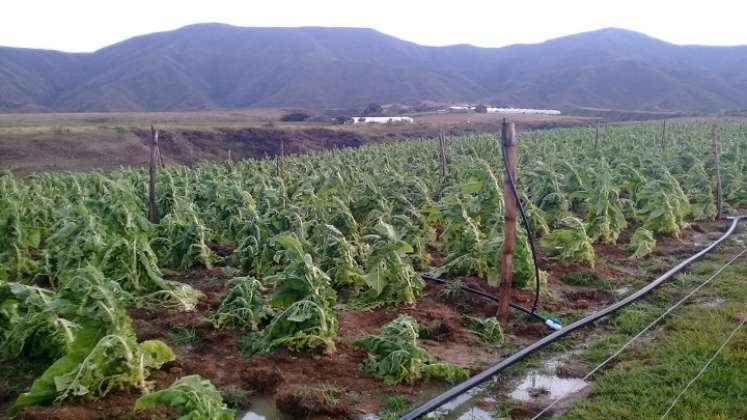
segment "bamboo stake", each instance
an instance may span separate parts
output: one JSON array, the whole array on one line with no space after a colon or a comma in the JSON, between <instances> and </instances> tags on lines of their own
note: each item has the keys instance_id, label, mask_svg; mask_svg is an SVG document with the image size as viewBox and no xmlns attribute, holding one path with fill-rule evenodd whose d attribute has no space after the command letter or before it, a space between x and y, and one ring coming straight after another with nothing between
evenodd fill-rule
<instances>
[{"instance_id":1,"label":"bamboo stake","mask_svg":"<svg viewBox=\"0 0 747 420\"><path fill-rule=\"evenodd\" d=\"M594 146L594 151L596 152L598 148L599 129L599 127L597 123L595 126Z\"/></svg>"},{"instance_id":2,"label":"bamboo stake","mask_svg":"<svg viewBox=\"0 0 747 420\"><path fill-rule=\"evenodd\" d=\"M505 210L504 239L501 268L500 300L498 317L504 329L507 327L512 289L513 256L515 246L517 211L517 200L513 192L510 179L506 174L504 178L504 204ZM508 123L504 117L502 125L501 139L507 165L506 171L511 174L514 180L516 179L517 165L517 155L514 123Z\"/></svg>"},{"instance_id":3,"label":"bamboo stake","mask_svg":"<svg viewBox=\"0 0 747 420\"><path fill-rule=\"evenodd\" d=\"M157 160L159 132L151 124L150 160L149 165L149 172L148 213L148 220L154 224L158 222L156 206L156 181L157 169L156 164Z\"/></svg>"},{"instance_id":4,"label":"bamboo stake","mask_svg":"<svg viewBox=\"0 0 747 420\"><path fill-rule=\"evenodd\" d=\"M661 142L662 152L666 151L666 124L667 120L665 118L663 121L662 135L662 139Z\"/></svg>"},{"instance_id":5,"label":"bamboo stake","mask_svg":"<svg viewBox=\"0 0 747 420\"><path fill-rule=\"evenodd\" d=\"M722 218L722 187L720 169L720 131L718 126L715 123L713 126L713 137L712 135L713 142L715 166L716 188L716 200L717 214L716 218L717 220Z\"/></svg>"}]
</instances>

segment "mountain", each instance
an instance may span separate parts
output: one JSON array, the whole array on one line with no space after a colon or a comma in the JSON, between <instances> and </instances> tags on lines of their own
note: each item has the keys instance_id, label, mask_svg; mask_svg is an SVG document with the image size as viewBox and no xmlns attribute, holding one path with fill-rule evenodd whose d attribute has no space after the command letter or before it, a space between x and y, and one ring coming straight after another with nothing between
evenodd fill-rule
<instances>
[{"instance_id":1,"label":"mountain","mask_svg":"<svg viewBox=\"0 0 747 420\"><path fill-rule=\"evenodd\" d=\"M276 106L321 108L360 107L370 103L416 103L423 100L482 102L523 107L562 108L581 107L708 112L747 107L747 46L723 47L677 46L627 30L610 28L546 41L538 44L514 45L502 48L480 48L468 45L428 48L369 29L305 27L297 28L248 28L219 24L195 24L176 30L135 37L88 54L0 47L0 111L173 111L203 109Z\"/></svg>"}]
</instances>

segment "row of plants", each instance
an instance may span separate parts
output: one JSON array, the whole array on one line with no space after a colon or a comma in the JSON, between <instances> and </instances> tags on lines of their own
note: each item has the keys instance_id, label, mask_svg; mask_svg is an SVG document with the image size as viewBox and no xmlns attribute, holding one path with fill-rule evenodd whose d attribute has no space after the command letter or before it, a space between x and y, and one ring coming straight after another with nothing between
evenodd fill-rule
<instances>
[{"instance_id":1,"label":"row of plants","mask_svg":"<svg viewBox=\"0 0 747 420\"><path fill-rule=\"evenodd\" d=\"M148 388L146 366L156 367L170 355L163 343L137 343L123 308L131 305L192 310L201 294L185 284L164 279L163 270L180 271L226 263L234 264L242 276L231 281L212 320L215 326L246 329L241 345L247 356L285 348L300 352L334 352L337 333L336 307L367 308L415 303L425 286L417 271L453 276L476 275L497 283L503 238L502 165L499 143L494 136L468 136L449 139L449 176L441 177L437 143L427 139L391 144L381 144L286 158L285 176L281 178L272 159L161 168L157 182L159 223L147 223L147 172L128 168L111 173L39 174L21 179L5 173L0 178L0 287L6 297L0 300L0 360L46 357L51 365L30 391L78 377L81 366L97 358L125 360L123 366L158 349L161 354L136 372L119 367L86 385L70 380L75 392L58 387L43 400L22 396L16 406L79 398L98 398L119 387ZM696 121L669 125L669 141L662 147L657 126L649 124L617 126L604 130L596 143L591 130L580 128L520 133L519 192L546 254L563 261L593 265L596 260L593 243L617 243L625 229L634 229L624 246L635 259L653 251L657 235L678 235L689 222L711 220L716 216L710 126ZM747 135L739 123L722 123L721 170L726 212L747 205ZM533 288L535 273L524 229L520 229L514 263L516 288ZM395 360L410 363L410 378L433 375L438 363L409 345ZM371 339L360 342L374 357L362 368L370 373L389 371L381 366L394 358ZM119 325L96 323L96 334L89 334L91 315L81 308L91 306L96 315L118 313ZM236 249L226 262L210 249L215 243ZM446 256L439 268L431 265L431 251ZM43 336L56 337L40 347L34 343ZM443 376L456 380L459 375L448 368ZM381 329L386 341L394 326ZM404 330L408 320L401 320L395 329ZM413 357L426 366L413 367ZM389 381L397 374L380 374Z\"/></svg>"}]
</instances>

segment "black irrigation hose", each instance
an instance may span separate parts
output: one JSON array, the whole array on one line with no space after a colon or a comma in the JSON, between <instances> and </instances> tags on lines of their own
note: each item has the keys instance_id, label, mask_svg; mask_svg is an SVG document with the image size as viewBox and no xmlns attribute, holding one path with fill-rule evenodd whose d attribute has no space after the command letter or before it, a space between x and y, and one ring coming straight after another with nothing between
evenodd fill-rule
<instances>
[{"instance_id":1,"label":"black irrigation hose","mask_svg":"<svg viewBox=\"0 0 747 420\"><path fill-rule=\"evenodd\" d=\"M531 310L533 314L536 310L538 305L540 292L540 271L538 263L534 236L526 215L525 210L517 192L516 183L512 173L510 172L505 150L506 146L501 140L501 145L502 157L506 174L522 218L523 224L527 233L529 243L532 255L535 274L535 295Z\"/></svg>"},{"instance_id":2,"label":"black irrigation hose","mask_svg":"<svg viewBox=\"0 0 747 420\"><path fill-rule=\"evenodd\" d=\"M540 315L536 312L514 303L510 303L510 306L515 309L525 313L539 320L552 329L561 329L558 327L554 327L554 325L559 325L554 321ZM483 297L496 303L500 303L500 299L497 297L480 290L463 286L462 289L466 292L474 294ZM426 274L419 274L422 279L435 282L442 284L448 284L449 281L431 276Z\"/></svg>"},{"instance_id":3,"label":"black irrigation hose","mask_svg":"<svg viewBox=\"0 0 747 420\"><path fill-rule=\"evenodd\" d=\"M452 399L466 392L528 356L538 350L573 332L630 304L644 296L652 290L671 278L683 269L712 250L730 236L735 230L738 223L743 219L747 219L747 215L733 217L729 217L731 224L724 234L718 239L702 250L685 260L642 288L625 298L615 303L589 315L533 343L485 370L415 408L402 416L399 420L414 420L431 412Z\"/></svg>"}]
</instances>

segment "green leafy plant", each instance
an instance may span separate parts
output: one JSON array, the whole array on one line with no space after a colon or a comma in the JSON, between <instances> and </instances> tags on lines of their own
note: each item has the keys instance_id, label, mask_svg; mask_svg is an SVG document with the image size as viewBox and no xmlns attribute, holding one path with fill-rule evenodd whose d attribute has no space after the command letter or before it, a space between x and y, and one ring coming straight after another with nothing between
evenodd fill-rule
<instances>
[{"instance_id":1,"label":"green leafy plant","mask_svg":"<svg viewBox=\"0 0 747 420\"><path fill-rule=\"evenodd\" d=\"M442 297L449 300L453 300L463 295L464 291L464 283L460 280L456 280L450 281L445 284L440 291L439 294Z\"/></svg>"},{"instance_id":2,"label":"green leafy plant","mask_svg":"<svg viewBox=\"0 0 747 420\"><path fill-rule=\"evenodd\" d=\"M23 406L45 404L79 398L94 399L102 397L114 390L135 387L145 392L152 386L146 379L150 368L159 368L162 364L175 359L173 351L165 344L157 340L146 341L138 345L132 332L100 336L100 329L93 327L84 327L78 334L69 352L52 364L33 384L29 392L22 394L11 408L11 413L15 413Z\"/></svg>"},{"instance_id":3,"label":"green leafy plant","mask_svg":"<svg viewBox=\"0 0 747 420\"><path fill-rule=\"evenodd\" d=\"M375 234L367 235L366 240L372 242L373 249L368 258L367 270L364 279L370 290L362 299L412 304L420 294L425 285L423 280L415 271L407 256L414 249L409 244L401 240L391 225L380 221L375 227Z\"/></svg>"},{"instance_id":4,"label":"green leafy plant","mask_svg":"<svg viewBox=\"0 0 747 420\"><path fill-rule=\"evenodd\" d=\"M504 335L499 322L495 317L491 317L483 319L469 316L466 319L468 328L483 342L494 344L501 344L504 340Z\"/></svg>"},{"instance_id":5,"label":"green leafy plant","mask_svg":"<svg viewBox=\"0 0 747 420\"><path fill-rule=\"evenodd\" d=\"M606 161L602 161L602 163L595 174L595 180L593 188L589 197L589 236L595 241L601 241L607 243L615 243L620 234L627 224L619 198L619 190L613 183L609 167Z\"/></svg>"},{"instance_id":6,"label":"green leafy plant","mask_svg":"<svg viewBox=\"0 0 747 420\"><path fill-rule=\"evenodd\" d=\"M158 368L164 363L174 359L174 353L167 345L157 340L152 340L138 343L130 321L124 308L121 297L124 293L115 282L106 281L101 273L92 266L60 277L60 288L46 307L61 319L74 319L78 327L69 331L74 340L64 348L64 353L33 383L29 392L19 396L10 411L14 413L23 406L44 404L72 399L97 399L116 389L138 388L146 392L150 385L147 380L150 368Z\"/></svg>"},{"instance_id":7,"label":"green leafy plant","mask_svg":"<svg viewBox=\"0 0 747 420\"><path fill-rule=\"evenodd\" d=\"M358 248L348 241L341 231L331 224L321 224L315 229L315 233L311 240L315 244L315 248L320 256L319 263L320 268L326 272L335 286L339 288L346 287L355 291L364 284L363 277L363 271L357 261L358 253Z\"/></svg>"},{"instance_id":8,"label":"green leafy plant","mask_svg":"<svg viewBox=\"0 0 747 420\"><path fill-rule=\"evenodd\" d=\"M207 227L200 221L194 204L179 199L175 204L171 212L162 219L159 225L160 232L159 237L155 242L165 262L171 267L183 269L190 268L197 263L203 264L206 268L211 268L216 259L214 254L207 245L209 239Z\"/></svg>"},{"instance_id":9,"label":"green leafy plant","mask_svg":"<svg viewBox=\"0 0 747 420\"><path fill-rule=\"evenodd\" d=\"M336 301L336 293L331 284L331 280L325 272L315 265L311 255L304 252L303 245L299 239L291 235L281 235L275 240L285 249L278 254L279 261L285 264L285 268L279 273L273 276L269 276L265 279L274 285L275 290L271 298L273 304L286 306L301 300L310 300L324 307L332 306Z\"/></svg>"},{"instance_id":10,"label":"green leafy plant","mask_svg":"<svg viewBox=\"0 0 747 420\"><path fill-rule=\"evenodd\" d=\"M151 406L164 405L178 408L180 415L179 420L233 420L236 415L235 411L227 407L219 390L208 381L197 375L189 375L179 379L166 389L150 393L139 398L135 404L135 410L141 410Z\"/></svg>"},{"instance_id":11,"label":"green leafy plant","mask_svg":"<svg viewBox=\"0 0 747 420\"><path fill-rule=\"evenodd\" d=\"M663 178L650 181L644 185L638 195L638 212L643 221L643 227L657 234L677 236L681 230L686 224L684 220L689 211L689 202L675 179L669 174L665 172Z\"/></svg>"},{"instance_id":12,"label":"green leafy plant","mask_svg":"<svg viewBox=\"0 0 747 420\"><path fill-rule=\"evenodd\" d=\"M406 315L401 315L381 328L381 335L371 335L352 341L351 346L368 350L369 355L362 365L362 371L384 379L385 383L390 385L406 382L412 383L422 378L442 378L449 382L455 382L468 378L468 371L451 364L438 361L435 357L417 345L419 326L413 318Z\"/></svg>"},{"instance_id":13,"label":"green leafy plant","mask_svg":"<svg viewBox=\"0 0 747 420\"><path fill-rule=\"evenodd\" d=\"M656 241L651 231L643 227L639 227L632 236L628 245L626 245L626 249L633 252L632 258L638 259L650 254L655 249Z\"/></svg>"},{"instance_id":14,"label":"green leafy plant","mask_svg":"<svg viewBox=\"0 0 747 420\"><path fill-rule=\"evenodd\" d=\"M63 317L53 306L55 296L52 291L38 287L15 283L0 284L0 360L9 360L17 358L25 352L30 357L58 357L68 351L74 340L76 331L80 329L80 325Z\"/></svg>"},{"instance_id":15,"label":"green leafy plant","mask_svg":"<svg viewBox=\"0 0 747 420\"><path fill-rule=\"evenodd\" d=\"M336 335L337 322L334 313L328 308L322 306L316 302L309 300L302 300L294 303L280 313L261 331L242 336L240 342L242 354L248 357L258 353L266 353L282 346L297 352L314 352L321 351L327 353L331 353L335 351L334 339Z\"/></svg>"},{"instance_id":16,"label":"green leafy plant","mask_svg":"<svg viewBox=\"0 0 747 420\"><path fill-rule=\"evenodd\" d=\"M212 317L213 324L217 328L230 327L257 330L262 322L272 316L274 312L270 306L266 302L262 294L262 284L254 278L250 277L239 277L233 279L227 283L227 290L221 298L219 306L216 312Z\"/></svg>"},{"instance_id":17,"label":"green leafy plant","mask_svg":"<svg viewBox=\"0 0 747 420\"><path fill-rule=\"evenodd\" d=\"M594 267L595 255L591 239L587 234L584 224L579 218L571 217L563 220L561 223L569 228L556 230L545 236L542 240L543 246L549 250L550 254L562 261L571 262L586 263Z\"/></svg>"}]
</instances>

